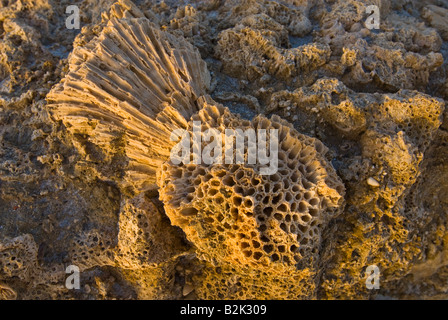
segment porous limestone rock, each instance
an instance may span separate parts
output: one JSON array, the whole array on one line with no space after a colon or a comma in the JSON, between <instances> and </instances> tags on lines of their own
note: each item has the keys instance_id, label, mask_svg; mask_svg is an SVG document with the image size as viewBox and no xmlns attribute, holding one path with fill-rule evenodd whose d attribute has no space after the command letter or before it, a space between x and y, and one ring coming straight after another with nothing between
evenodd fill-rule
<instances>
[{"instance_id":1,"label":"porous limestone rock","mask_svg":"<svg viewBox=\"0 0 448 320\"><path fill-rule=\"evenodd\" d=\"M260 116L251 121L243 120L221 107L207 106L191 119L203 123L201 132L211 129L221 130L222 140L226 140L224 129L235 130L278 130L278 141L268 134L266 144L279 143L278 168L273 174L263 174L262 168L265 164L226 164L221 160L222 164L173 164L171 160L164 164L159 172L158 183L160 190L160 199L164 202L166 212L172 223L182 228L191 242L196 246L199 255L212 262L233 264L233 268L250 265L255 268L267 269L283 264L288 266L303 265L313 265L317 259L321 231L332 217L333 219L343 209L344 187L331 165L325 157L327 149L320 141L300 134L279 118L275 116L270 120ZM244 150L231 150L232 154L243 152L243 158L247 161L250 146L245 145ZM230 145L223 144L222 152L223 156ZM201 154L208 144L204 144L199 150ZM193 130L193 125L191 121L188 129Z\"/></svg>"},{"instance_id":2,"label":"porous limestone rock","mask_svg":"<svg viewBox=\"0 0 448 320\"><path fill-rule=\"evenodd\" d=\"M241 120L227 111L205 96L210 79L204 62L190 44L158 29L145 18L133 18L137 13L129 18L112 17L100 34L84 46L75 48L69 59L70 69L65 78L47 96L51 115L62 122L77 140L81 155L88 148L94 148L95 153L89 153L89 158L98 161L112 161L120 155L124 157L123 175L117 181L123 191L132 187L137 194L151 187L156 170L162 170L159 185L166 212L172 223L180 227L194 245L199 259L226 264L248 265L276 274L287 268L296 273L296 268L306 269L303 274L315 273L321 241L321 232L332 217L343 209L344 188L331 165L325 157L326 149L318 140L301 135L280 118L273 118L272 122L261 117L250 122ZM235 190L235 197L215 199L217 207L203 208L185 207L177 208L178 203L184 201L185 191L191 181L173 181L181 195L170 195L171 184L165 185L170 177L168 166L161 164L167 161L174 143L170 134L176 129L191 129L191 120L237 129L251 128L279 130L280 147L280 172L266 178L261 177L257 168L243 168L236 173L238 166L221 168L221 176L228 172L224 182L234 183L246 173L246 184ZM171 259L167 247L161 247L163 259L156 258L151 247L139 247L133 230L127 230L126 211L121 210L119 223L118 245L114 238L104 238L98 230L92 229L79 235L72 244L70 259L84 271L95 267L119 265L123 269L142 270ZM213 224L203 230L192 229L190 225L204 224L214 216L218 219L243 219L247 216L254 216L231 234L220 235L221 226ZM207 216L199 216L199 221L185 224L182 217L192 215L193 211L212 213ZM204 196L214 190L217 195L225 191L204 186L196 191ZM230 218L228 210L219 212L223 201L234 206ZM154 231L157 227L154 220L142 224ZM217 238L205 239L204 234L214 233ZM139 296L148 297L148 293L141 288ZM127 15L113 7L118 17ZM312 283L315 277L307 276L305 280ZM130 219L143 216L134 212ZM260 185L256 188L249 186L257 181ZM200 165L188 170L202 170ZM147 258L152 262L144 265ZM173 246L176 238L169 242ZM179 178L176 172L172 178ZM143 201L137 205L143 208Z\"/></svg>"},{"instance_id":3,"label":"porous limestone rock","mask_svg":"<svg viewBox=\"0 0 448 320\"><path fill-rule=\"evenodd\" d=\"M273 174L263 175L262 164L236 164L227 164L221 159L222 164L174 164L171 160L164 164L158 174L158 184L160 188L160 199L164 202L166 212L172 223L180 227L196 248L198 258L223 269L223 275L217 275L215 287L222 286L219 280L231 269L241 286L234 294L224 292L219 287L214 294L198 290L204 298L292 298L312 296L321 243L321 234L326 225L342 211L344 202L344 186L336 174L331 164L326 158L327 149L320 141L300 134L286 122L275 116L270 120L263 117L256 117L251 121L243 120L222 107L207 105L192 117L188 129L193 134L193 120L202 123L201 134L210 130L218 130L221 140L230 143L224 130L267 130L278 130L278 137L267 135L267 144L278 143L278 167ZM243 149L231 149L232 159L240 152L247 163L251 146L246 145ZM252 286L270 286L268 291L259 290L249 291ZM285 274L301 279L292 285ZM211 266L206 273L208 286L212 280L209 273L214 270ZM225 155L230 145L223 143L221 155ZM200 154L210 146L204 143L199 150ZM261 274L265 275L261 284L260 278ZM230 285L226 290L232 290Z\"/></svg>"},{"instance_id":4,"label":"porous limestone rock","mask_svg":"<svg viewBox=\"0 0 448 320\"><path fill-rule=\"evenodd\" d=\"M0 1L0 299L308 299L447 298L448 222L446 216L448 123L445 103L448 95L445 12L448 8L444 1L390 0L359 1L235 0L213 1L79 0L81 30L66 29L66 2L50 0ZM346 191L334 193L335 211L326 206L328 195L314 196L323 205L316 219L304 224L293 220L305 200L287 202L293 191L281 191L285 178L273 183L267 177L254 174L251 166L237 164L235 172L269 184L286 205L276 204L277 217L260 215L266 207L253 195L240 196L244 233L228 228L235 212L220 209L220 198L238 199L239 193L258 189L245 178L235 179L221 163L218 171L202 164L190 171L201 176L201 168L216 176L210 190L225 189L230 193L209 195L200 181L197 190L184 187L185 196L164 189L165 204L156 189L156 171L162 169L173 187L175 168L167 162L173 142L168 134L172 127L188 128L192 121L210 112L244 127L266 122L297 134L293 140L309 149ZM67 265L76 264L81 268L81 289L72 291L65 287ZM175 198L187 207L201 191L210 202L195 202L198 213L181 221ZM379 5L380 29L371 31L365 27L367 4ZM380 290L366 289L366 269L375 264L380 272ZM200 218L210 206L222 213L222 224ZM229 189L220 176L225 171L236 183ZM289 167L277 175L310 175L301 171L293 173ZM301 234L300 227L313 231L313 238ZM315 238L315 243L307 247L303 241ZM325 219L320 228L309 224ZM204 125L215 126L211 116ZM205 95L223 103L228 111ZM338 190L324 183L324 190ZM211 237L200 238L206 230Z\"/></svg>"}]
</instances>

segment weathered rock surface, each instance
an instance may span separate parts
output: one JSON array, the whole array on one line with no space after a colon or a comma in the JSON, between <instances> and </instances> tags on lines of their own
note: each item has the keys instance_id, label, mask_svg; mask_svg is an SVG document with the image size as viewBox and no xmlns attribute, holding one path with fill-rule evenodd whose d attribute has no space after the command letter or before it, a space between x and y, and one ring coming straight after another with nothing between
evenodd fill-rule
<instances>
[{"instance_id":1,"label":"weathered rock surface","mask_svg":"<svg viewBox=\"0 0 448 320\"><path fill-rule=\"evenodd\" d=\"M448 94L447 4L441 1L371 1L380 8L380 30L367 29L366 1L273 1L269 0L181 1L80 0L81 30L65 28L67 0L0 1L0 299L301 299L448 298L448 223L446 206L448 202L448 124L446 106ZM193 121L201 120L207 128L280 128L281 153L277 175L262 176L255 165L177 165L170 162L171 132L177 128L191 131ZM366 288L366 268L375 264L380 271L380 290ZM81 289L66 289L67 266L79 267Z\"/></svg>"}]
</instances>

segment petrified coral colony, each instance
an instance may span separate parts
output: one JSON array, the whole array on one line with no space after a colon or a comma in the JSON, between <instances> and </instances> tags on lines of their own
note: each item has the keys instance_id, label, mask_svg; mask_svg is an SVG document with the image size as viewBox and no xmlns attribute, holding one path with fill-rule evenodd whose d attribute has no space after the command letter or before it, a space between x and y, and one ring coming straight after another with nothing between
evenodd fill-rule
<instances>
[{"instance_id":1,"label":"petrified coral colony","mask_svg":"<svg viewBox=\"0 0 448 320\"><path fill-rule=\"evenodd\" d=\"M446 136L442 119L448 90L442 44L446 26L439 21L448 15L448 9L433 5L422 7L412 3L376 1L384 18L378 33L363 27L367 2L221 1L184 4L143 2L138 5L126 0L112 4L99 21L82 30L67 61L66 73L45 97L53 129L46 140L61 140L61 146L45 145L46 150L60 150L52 155L47 151L37 159L59 178L47 178L71 187L84 211L73 209L57 215L52 210L35 225L17 227L7 219L20 205L2 215L4 229L0 244L0 298L138 298L267 299L366 298L380 294L398 297L444 295L447 289L438 283L444 278L447 253L446 218L436 216L448 193L447 184L427 188L433 179L426 172L448 175L443 160ZM259 164L174 164L169 157L175 142L169 138L176 128L192 132L193 121L201 121L203 129L277 129L279 133L278 173L261 176ZM81 268L83 288L73 291L64 288L66 266L72 264ZM375 264L381 271L381 291L367 290L365 268ZM249 106L254 113L275 114L269 119L261 114L247 121ZM415 23L420 13L435 29ZM6 112L23 102L13 100L5 105ZM23 103L34 105L32 94ZM32 134L43 141L44 132ZM58 159L68 155L69 163ZM408 16L398 14L406 8ZM82 196L75 190L87 190Z\"/></svg>"},{"instance_id":2,"label":"petrified coral colony","mask_svg":"<svg viewBox=\"0 0 448 320\"><path fill-rule=\"evenodd\" d=\"M299 134L286 123L277 117L270 120L259 116L251 122L242 120L225 109L213 106L207 106L191 119L199 121L207 128L278 128L280 141L278 171L271 175L260 175L259 165L226 164L200 165L190 164L185 167L166 162L159 173L160 199L164 202L166 213L173 224L181 227L190 241L194 244L198 258L209 262L218 267L232 270L234 274L258 279L241 281L243 288L236 296L244 298L255 282L271 288L263 290L256 290L251 294L253 298L299 297L303 295L304 285L301 281L291 284L291 279L306 272L308 278L317 267L322 228L338 213L343 201L344 188L331 165L324 157L327 150L319 141ZM229 289L220 283L212 283L216 288L200 291L202 296L210 298L232 295L220 293ZM260 272L269 274L265 278Z\"/></svg>"}]
</instances>

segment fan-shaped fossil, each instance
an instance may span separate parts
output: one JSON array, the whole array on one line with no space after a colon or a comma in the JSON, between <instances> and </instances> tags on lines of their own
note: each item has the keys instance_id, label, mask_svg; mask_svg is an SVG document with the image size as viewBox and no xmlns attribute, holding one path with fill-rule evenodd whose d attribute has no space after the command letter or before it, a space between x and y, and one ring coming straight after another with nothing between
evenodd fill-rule
<instances>
[{"instance_id":1,"label":"fan-shaped fossil","mask_svg":"<svg viewBox=\"0 0 448 320\"><path fill-rule=\"evenodd\" d=\"M121 151L128 158L124 176L121 180L121 187L133 186L137 192L155 186L156 176L167 214L173 224L181 227L191 242L197 247L198 255L209 262L246 265L267 270L284 266L295 268L304 259L306 266L316 263L322 227L339 212L343 202L344 187L325 155L327 149L320 141L300 134L285 121L275 116L270 120L260 116L251 121L243 120L215 102L207 95L210 79L205 63L197 52L189 43L159 30L145 18L118 19L112 18L100 35L85 46L77 48L70 56L70 71L64 80L47 96L52 117L62 121L69 130L100 149L105 154ZM259 175L257 165L234 164L230 165L217 165L192 164L184 166L174 165L169 161L170 151L176 142L170 140L171 132L179 128L191 131L194 120L200 121L208 128L276 129L279 133L280 144L278 173L268 177Z\"/></svg>"},{"instance_id":2,"label":"fan-shaped fossil","mask_svg":"<svg viewBox=\"0 0 448 320\"><path fill-rule=\"evenodd\" d=\"M77 47L70 56L70 71L63 81L50 92L47 98L51 112L55 119L62 120L68 129L74 134L88 137L88 141L100 147L105 153L121 148L123 143L128 162L122 186L132 185L140 189L154 184L156 171L169 156L171 147L170 134L175 129L185 127L188 120L199 108L197 99L206 93L210 80L206 65L196 50L187 42L160 31L145 18L135 19L120 19L112 18L99 36L84 47Z\"/></svg>"}]
</instances>

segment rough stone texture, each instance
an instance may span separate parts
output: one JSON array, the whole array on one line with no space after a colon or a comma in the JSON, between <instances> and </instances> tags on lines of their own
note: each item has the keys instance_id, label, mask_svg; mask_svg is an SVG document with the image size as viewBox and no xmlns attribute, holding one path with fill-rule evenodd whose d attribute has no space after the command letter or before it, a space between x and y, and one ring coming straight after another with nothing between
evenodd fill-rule
<instances>
[{"instance_id":1,"label":"rough stone texture","mask_svg":"<svg viewBox=\"0 0 448 320\"><path fill-rule=\"evenodd\" d=\"M77 1L34 0L0 1L0 299L303 299L448 298L448 221L446 213L448 194L448 124L446 106L448 95L447 3L443 1L378 0L368 4L378 4L381 14L380 30L368 30L365 26L367 1L226 0L222 1L81 0ZM279 171L281 186L244 165L184 168L191 176L178 180L176 167L167 162L171 145L170 130L176 126L187 129L193 120L211 113L210 128L227 119L244 129L261 123L278 126L292 135L292 144L310 149L315 163L308 172L301 161L285 160L286 168ZM81 14L81 31L65 28L66 6L77 3ZM81 290L68 290L65 286L67 265L77 265L81 272ZM380 269L380 290L367 290L365 269L374 263ZM318 201L317 217L304 222L300 207L304 198L312 208ZM315 175L313 169L331 176L331 184ZM237 208L242 230L233 230ZM305 186L297 182L307 175L312 181ZM190 207L185 218L178 204ZM277 195L285 202L269 206ZM276 191L256 189L269 184ZM267 208L274 208L269 216L261 213ZM193 200L202 193L207 201ZM210 170L211 180L204 182Z\"/></svg>"},{"instance_id":2,"label":"rough stone texture","mask_svg":"<svg viewBox=\"0 0 448 320\"><path fill-rule=\"evenodd\" d=\"M190 121L200 121L203 125L202 132L215 129L226 143L221 147L223 156L230 141L225 136L224 129L257 130L264 129L268 132L274 128L278 130L279 151L278 172L264 176L261 164L202 164L175 165L170 161L164 164L158 177L158 184L160 188L160 198L165 204L166 213L173 224L179 226L195 246L198 258L229 270L241 277L238 281L242 287L236 290L239 298L284 297L307 297L303 292L306 280L309 287L307 293L312 292L315 280L310 274L317 274L322 231L331 219L336 217L344 205L344 187L331 165L324 157L327 150L320 141L300 134L275 115L271 120L259 116L250 122L231 114L224 107L206 106ZM200 292L204 297L211 298L232 297L229 293L221 294L220 276L216 278L215 293ZM253 281L270 288L268 294L259 290L251 291ZM284 274L290 274L301 279L296 285L287 285L290 281ZM245 146L243 158L248 159L249 147ZM273 143L271 134L267 134L267 144ZM191 122L188 128L193 140L193 128ZM231 150L233 160L237 155L237 150ZM204 144L201 153L209 146ZM207 279L208 285L213 280Z\"/></svg>"},{"instance_id":3,"label":"rough stone texture","mask_svg":"<svg viewBox=\"0 0 448 320\"><path fill-rule=\"evenodd\" d=\"M121 167L113 168L123 188L132 187L142 190L155 183L155 172L162 162L168 158L173 143L169 139L171 132L177 128L185 126L185 122L197 109L195 99L204 94L209 85L209 75L204 61L188 42L159 31L145 18L119 20L112 17L98 36L84 46L77 47L69 57L69 72L61 83L53 88L47 97L51 114L57 120L61 120L74 136L85 154L91 149L89 160L105 163L123 163ZM126 70L123 74L118 70Z\"/></svg>"}]
</instances>

